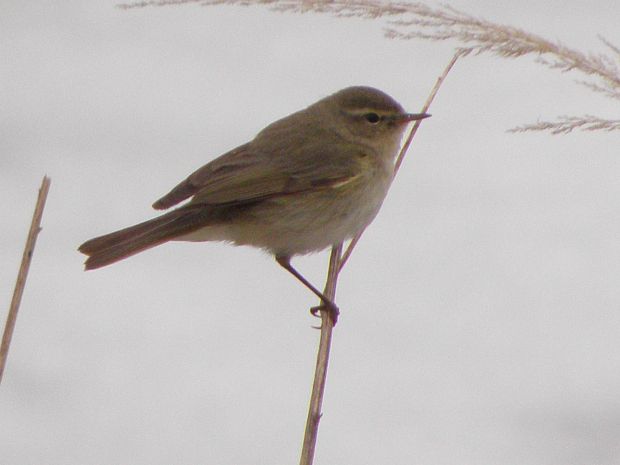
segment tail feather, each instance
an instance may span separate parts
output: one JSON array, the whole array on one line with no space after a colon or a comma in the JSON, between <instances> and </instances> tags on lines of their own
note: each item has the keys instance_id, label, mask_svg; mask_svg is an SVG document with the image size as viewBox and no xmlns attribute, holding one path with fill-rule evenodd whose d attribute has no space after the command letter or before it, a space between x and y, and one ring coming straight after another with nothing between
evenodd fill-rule
<instances>
[{"instance_id":1,"label":"tail feather","mask_svg":"<svg viewBox=\"0 0 620 465\"><path fill-rule=\"evenodd\" d=\"M203 209L189 208L181 208L145 222L89 240L80 246L78 250L88 256L84 266L86 270L96 269L113 263L191 232L206 226L209 222Z\"/></svg>"}]
</instances>

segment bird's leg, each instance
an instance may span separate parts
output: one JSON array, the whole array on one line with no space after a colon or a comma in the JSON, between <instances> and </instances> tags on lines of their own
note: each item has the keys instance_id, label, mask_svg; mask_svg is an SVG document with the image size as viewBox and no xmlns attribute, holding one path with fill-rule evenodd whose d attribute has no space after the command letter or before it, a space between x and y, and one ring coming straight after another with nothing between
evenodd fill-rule
<instances>
[{"instance_id":1,"label":"bird's leg","mask_svg":"<svg viewBox=\"0 0 620 465\"><path fill-rule=\"evenodd\" d=\"M336 324L337 319L339 314L339 310L336 304L315 287L291 265L289 256L275 256L277 263L288 271L311 291L322 300L322 304L320 306L312 307L310 311L316 317L318 312L324 309L328 309L331 313L333 323Z\"/></svg>"}]
</instances>

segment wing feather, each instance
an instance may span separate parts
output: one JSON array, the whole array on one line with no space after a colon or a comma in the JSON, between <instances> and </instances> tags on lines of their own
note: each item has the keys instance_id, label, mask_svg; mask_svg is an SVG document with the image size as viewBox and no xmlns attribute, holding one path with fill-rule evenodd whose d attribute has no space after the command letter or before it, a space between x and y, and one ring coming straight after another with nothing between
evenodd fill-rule
<instances>
[{"instance_id":1,"label":"wing feather","mask_svg":"<svg viewBox=\"0 0 620 465\"><path fill-rule=\"evenodd\" d=\"M341 187L359 177L368 154L359 147L344 143L335 143L326 148L324 143L305 144L304 150L295 150L292 154L268 155L252 150L252 143L247 143L227 153L198 169L166 195L152 205L157 209L166 209L193 196L191 202L213 205L250 203L276 196L288 195L311 190Z\"/></svg>"}]
</instances>

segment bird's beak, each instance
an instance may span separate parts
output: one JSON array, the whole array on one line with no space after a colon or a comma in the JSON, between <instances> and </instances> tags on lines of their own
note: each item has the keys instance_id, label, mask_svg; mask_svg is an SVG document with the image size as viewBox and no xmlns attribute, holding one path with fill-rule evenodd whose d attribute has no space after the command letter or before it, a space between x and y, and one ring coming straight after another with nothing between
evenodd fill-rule
<instances>
[{"instance_id":1,"label":"bird's beak","mask_svg":"<svg viewBox=\"0 0 620 465\"><path fill-rule=\"evenodd\" d=\"M421 120L429 117L432 115L425 113L416 113L418 114L405 113L405 114L394 115L394 121L397 122L406 123L408 122Z\"/></svg>"}]
</instances>

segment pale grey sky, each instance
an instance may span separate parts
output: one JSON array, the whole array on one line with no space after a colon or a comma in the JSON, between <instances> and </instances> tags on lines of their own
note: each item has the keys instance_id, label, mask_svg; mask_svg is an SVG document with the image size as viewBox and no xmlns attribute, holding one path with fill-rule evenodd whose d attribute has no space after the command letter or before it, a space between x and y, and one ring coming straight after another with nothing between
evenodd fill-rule
<instances>
[{"instance_id":1,"label":"pale grey sky","mask_svg":"<svg viewBox=\"0 0 620 465\"><path fill-rule=\"evenodd\" d=\"M48 173L53 182L0 396L0 456L6 464L281 464L298 462L318 336L308 309L316 300L262 252L219 244L167 244L106 269L85 273L76 247L86 239L151 217L151 203L197 167L247 140L268 123L341 88L359 83L379 87L416 112L452 54L452 45L386 40L378 23L313 15L280 15L258 8L183 6L122 11L105 1L0 2L0 218L0 301L7 308L41 176ZM343 313L335 334L316 464L609 465L620 463L620 182L619 134L594 133L513 135L505 132L510 127L559 115L591 113L618 119L617 104L573 83L578 76L545 69L528 58L512 61L480 56L459 62L440 92L376 221L369 228L340 279L337 299ZM517 26L583 50L601 50L597 33L618 44L618 2L461 1L450 4L489 19ZM323 283L327 253L296 259L294 263L317 284Z\"/></svg>"}]
</instances>

